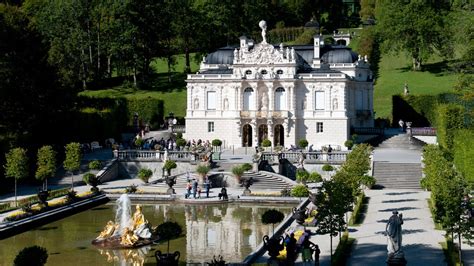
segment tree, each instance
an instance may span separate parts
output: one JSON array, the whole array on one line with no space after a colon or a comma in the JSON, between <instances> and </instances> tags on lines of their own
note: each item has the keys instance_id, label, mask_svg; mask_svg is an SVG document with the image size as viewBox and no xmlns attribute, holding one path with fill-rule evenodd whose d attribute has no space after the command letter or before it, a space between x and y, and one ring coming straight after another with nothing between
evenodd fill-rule
<instances>
[{"instance_id":1,"label":"tree","mask_svg":"<svg viewBox=\"0 0 474 266\"><path fill-rule=\"evenodd\" d=\"M167 253L169 253L169 241L180 236L182 232L182 228L181 227L178 223L169 221L161 224L157 227L156 231L161 240L166 240L167 242Z\"/></svg>"},{"instance_id":2,"label":"tree","mask_svg":"<svg viewBox=\"0 0 474 266\"><path fill-rule=\"evenodd\" d=\"M5 176L8 177L14 178L15 182L15 206L18 206L17 201L17 180L27 177L29 172L28 167L28 158L25 149L21 148L14 148L9 151L6 155L6 164L4 165L5 171Z\"/></svg>"},{"instance_id":3,"label":"tree","mask_svg":"<svg viewBox=\"0 0 474 266\"><path fill-rule=\"evenodd\" d=\"M60 134L61 130L57 129L58 122L70 109L70 90L60 87L57 82L56 71L47 63L48 47L44 42L42 37L22 9L13 5L0 4L0 126L2 133L2 142L6 139L9 145L15 146L15 142L27 145L34 135L36 144L40 135L42 141L52 141L55 137L55 133ZM45 128L49 129L45 135Z\"/></svg>"},{"instance_id":4,"label":"tree","mask_svg":"<svg viewBox=\"0 0 474 266\"><path fill-rule=\"evenodd\" d=\"M362 20L362 21L366 21L369 19L374 19L375 17L375 12L376 0L361 0L360 3L361 8L359 14Z\"/></svg>"},{"instance_id":5,"label":"tree","mask_svg":"<svg viewBox=\"0 0 474 266\"><path fill-rule=\"evenodd\" d=\"M275 209L271 209L266 211L262 215L261 220L263 224L272 224L272 229L274 235L274 226L276 223L280 223L284 218L284 214L281 212Z\"/></svg>"},{"instance_id":6,"label":"tree","mask_svg":"<svg viewBox=\"0 0 474 266\"><path fill-rule=\"evenodd\" d=\"M48 254L46 249L42 247L34 245L36 246L33 246L27 247L21 250L15 258L14 262L14 266L42 266L46 264L48 258Z\"/></svg>"},{"instance_id":7,"label":"tree","mask_svg":"<svg viewBox=\"0 0 474 266\"><path fill-rule=\"evenodd\" d=\"M53 177L56 172L56 153L51 146L47 145L40 148L37 153L37 168L35 176L38 180L43 181L43 190L47 190L47 179Z\"/></svg>"},{"instance_id":8,"label":"tree","mask_svg":"<svg viewBox=\"0 0 474 266\"><path fill-rule=\"evenodd\" d=\"M345 225L344 214L351 209L352 201L346 196L351 194L351 188L346 183L335 180L330 180L328 181L324 180L321 189L315 196L313 203L315 204L318 211L315 218L318 221L316 233L321 234L330 234L330 245L331 263L332 261L332 237L337 235Z\"/></svg>"},{"instance_id":9,"label":"tree","mask_svg":"<svg viewBox=\"0 0 474 266\"><path fill-rule=\"evenodd\" d=\"M67 144L65 148L65 158L63 164L65 170L71 173L71 189L74 190L74 182L73 178L74 172L80 170L81 154L80 144L75 142L74 142Z\"/></svg>"},{"instance_id":10,"label":"tree","mask_svg":"<svg viewBox=\"0 0 474 266\"><path fill-rule=\"evenodd\" d=\"M202 164L201 164L197 166L196 171L200 176L202 181L203 179L204 181L204 177L208 174L211 169L209 166Z\"/></svg>"},{"instance_id":11,"label":"tree","mask_svg":"<svg viewBox=\"0 0 474 266\"><path fill-rule=\"evenodd\" d=\"M430 55L437 51L443 54L450 54L449 38L450 34L446 34L445 23L445 12L442 10L436 10L433 6L432 2L421 0L414 0L407 2L403 0L394 0L392 1L380 1L380 12L377 13L377 27L384 41L382 48L388 51L394 51L398 52L403 51L407 52L411 56L413 63L413 71L421 70L422 63L429 58Z\"/></svg>"}]
</instances>

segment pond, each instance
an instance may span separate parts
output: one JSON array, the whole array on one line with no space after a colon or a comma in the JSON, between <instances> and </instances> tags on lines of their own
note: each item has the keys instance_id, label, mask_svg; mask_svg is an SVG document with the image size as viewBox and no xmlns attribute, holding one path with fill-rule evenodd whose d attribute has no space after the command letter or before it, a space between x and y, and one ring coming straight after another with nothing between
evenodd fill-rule
<instances>
[{"instance_id":1,"label":"pond","mask_svg":"<svg viewBox=\"0 0 474 266\"><path fill-rule=\"evenodd\" d=\"M229 204L190 205L168 204L143 204L143 212L146 218L154 227L165 221L176 221L183 227L183 235L179 238L170 241L170 251L179 251L181 255L180 260L181 264L192 263L210 262L214 255L222 255L226 262L240 262L260 244L263 236L272 232L272 225L262 225L261 216L267 209L276 209L287 215L291 213L292 205L279 205ZM23 247L37 245L47 248L49 256L47 265L157 265L153 253L158 249L163 252L167 252L167 243L162 243L135 249L109 250L97 248L90 243L100 232L108 221L115 218L114 204L107 204L89 210L0 241L0 265L12 265L14 258Z\"/></svg>"}]
</instances>

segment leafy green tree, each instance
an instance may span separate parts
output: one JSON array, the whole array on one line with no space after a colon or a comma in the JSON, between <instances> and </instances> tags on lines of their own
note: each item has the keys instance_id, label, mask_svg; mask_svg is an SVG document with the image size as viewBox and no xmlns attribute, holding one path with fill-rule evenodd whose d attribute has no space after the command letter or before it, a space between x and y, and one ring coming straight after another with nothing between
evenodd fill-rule
<instances>
[{"instance_id":1,"label":"leafy green tree","mask_svg":"<svg viewBox=\"0 0 474 266\"><path fill-rule=\"evenodd\" d=\"M27 247L22 249L15 258L14 261L14 266L42 266L46 264L48 257L48 253L46 249L42 247L34 245L36 246L33 246Z\"/></svg>"},{"instance_id":2,"label":"leafy green tree","mask_svg":"<svg viewBox=\"0 0 474 266\"><path fill-rule=\"evenodd\" d=\"M15 206L18 206L17 201L17 180L27 177L29 173L28 166L28 158L25 149L21 148L14 148L9 151L6 155L6 164L4 165L5 171L5 176L8 177L14 178L15 182Z\"/></svg>"},{"instance_id":3,"label":"leafy green tree","mask_svg":"<svg viewBox=\"0 0 474 266\"><path fill-rule=\"evenodd\" d=\"M274 226L276 223L280 223L284 218L285 217L283 213L275 209L269 209L262 214L261 220L263 224L272 224L272 230L274 234Z\"/></svg>"},{"instance_id":4,"label":"leafy green tree","mask_svg":"<svg viewBox=\"0 0 474 266\"><path fill-rule=\"evenodd\" d=\"M346 196L351 194L351 188L346 183L335 180L331 180L327 181L324 181L320 191L316 194L313 202L316 206L318 211L315 217L318 221L316 233L321 234L330 234L330 245L331 263L332 261L332 238L338 234L344 227L346 223L344 219L345 213L351 209L352 201Z\"/></svg>"},{"instance_id":5,"label":"leafy green tree","mask_svg":"<svg viewBox=\"0 0 474 266\"><path fill-rule=\"evenodd\" d=\"M377 27L384 42L382 48L389 51L406 51L413 60L413 70L417 71L421 69L422 63L428 59L430 55L437 51L442 51L442 54L450 54L449 40L447 39L450 34L446 34L445 21L445 12L441 10L436 10L432 2L421 0L414 0L407 2L403 0L394 0L392 1L380 1L380 10L377 20Z\"/></svg>"},{"instance_id":6,"label":"leafy green tree","mask_svg":"<svg viewBox=\"0 0 474 266\"><path fill-rule=\"evenodd\" d=\"M208 165L201 164L197 166L196 171L201 177L201 180L204 180L205 176L208 174L211 169Z\"/></svg>"},{"instance_id":7,"label":"leafy green tree","mask_svg":"<svg viewBox=\"0 0 474 266\"><path fill-rule=\"evenodd\" d=\"M73 178L74 172L80 170L81 154L80 144L75 142L71 143L67 144L65 148L65 158L63 163L64 169L70 173L71 175L71 189L74 190L74 183Z\"/></svg>"},{"instance_id":8,"label":"leafy green tree","mask_svg":"<svg viewBox=\"0 0 474 266\"><path fill-rule=\"evenodd\" d=\"M2 133L1 141L9 142L4 147L15 146L15 142L26 144L35 136L35 144L39 135L43 136L41 141L56 141L55 134L62 131L57 129L58 123L70 107L70 90L58 86L55 70L47 63L48 48L40 35L22 8L0 3L0 126ZM44 134L44 128L50 129L48 134Z\"/></svg>"},{"instance_id":9,"label":"leafy green tree","mask_svg":"<svg viewBox=\"0 0 474 266\"><path fill-rule=\"evenodd\" d=\"M43 190L47 190L47 179L55 176L56 170L56 153L51 145L47 145L40 148L37 153L37 168L35 176L38 180L43 181Z\"/></svg>"},{"instance_id":10,"label":"leafy green tree","mask_svg":"<svg viewBox=\"0 0 474 266\"><path fill-rule=\"evenodd\" d=\"M360 3L361 8L359 14L362 20L365 21L369 19L374 19L375 17L375 12L376 0L361 0Z\"/></svg>"}]
</instances>

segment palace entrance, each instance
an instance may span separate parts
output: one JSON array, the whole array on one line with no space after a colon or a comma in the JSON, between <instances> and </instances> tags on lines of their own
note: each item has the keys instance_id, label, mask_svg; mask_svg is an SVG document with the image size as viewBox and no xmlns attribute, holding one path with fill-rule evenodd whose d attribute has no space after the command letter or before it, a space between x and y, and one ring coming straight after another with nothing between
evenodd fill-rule
<instances>
[{"instance_id":1,"label":"palace entrance","mask_svg":"<svg viewBox=\"0 0 474 266\"><path fill-rule=\"evenodd\" d=\"M266 124L263 124L258 127L258 144L260 145L264 139L268 139L268 128Z\"/></svg>"},{"instance_id":2,"label":"palace entrance","mask_svg":"<svg viewBox=\"0 0 474 266\"><path fill-rule=\"evenodd\" d=\"M252 147L252 129L251 125L247 124L246 123L243 127L242 142L242 147Z\"/></svg>"},{"instance_id":3,"label":"palace entrance","mask_svg":"<svg viewBox=\"0 0 474 266\"><path fill-rule=\"evenodd\" d=\"M284 148L284 129L282 125L280 124L276 125L275 124L274 133L274 138L273 142L275 146L283 146Z\"/></svg>"}]
</instances>

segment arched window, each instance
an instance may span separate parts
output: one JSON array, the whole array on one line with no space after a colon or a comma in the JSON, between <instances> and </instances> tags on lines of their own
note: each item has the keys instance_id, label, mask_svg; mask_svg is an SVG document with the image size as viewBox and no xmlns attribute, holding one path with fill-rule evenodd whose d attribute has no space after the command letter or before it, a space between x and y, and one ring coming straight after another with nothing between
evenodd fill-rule
<instances>
[{"instance_id":1,"label":"arched window","mask_svg":"<svg viewBox=\"0 0 474 266\"><path fill-rule=\"evenodd\" d=\"M278 71L277 69L277 74L281 75L282 73L283 75L283 70L279 69Z\"/></svg>"},{"instance_id":2,"label":"arched window","mask_svg":"<svg viewBox=\"0 0 474 266\"><path fill-rule=\"evenodd\" d=\"M247 75L251 75L252 73L252 71L250 70L246 70L245 73Z\"/></svg>"},{"instance_id":3,"label":"arched window","mask_svg":"<svg viewBox=\"0 0 474 266\"><path fill-rule=\"evenodd\" d=\"M275 90L275 110L279 111L280 110L285 110L286 108L286 92L284 88L280 87Z\"/></svg>"},{"instance_id":4,"label":"arched window","mask_svg":"<svg viewBox=\"0 0 474 266\"><path fill-rule=\"evenodd\" d=\"M243 110L247 111L250 110L254 109L254 91L253 89L249 87L244 90L243 97Z\"/></svg>"},{"instance_id":5,"label":"arched window","mask_svg":"<svg viewBox=\"0 0 474 266\"><path fill-rule=\"evenodd\" d=\"M263 69L265 70L261 70L261 74L264 75L266 75L268 73L267 70Z\"/></svg>"}]
</instances>

